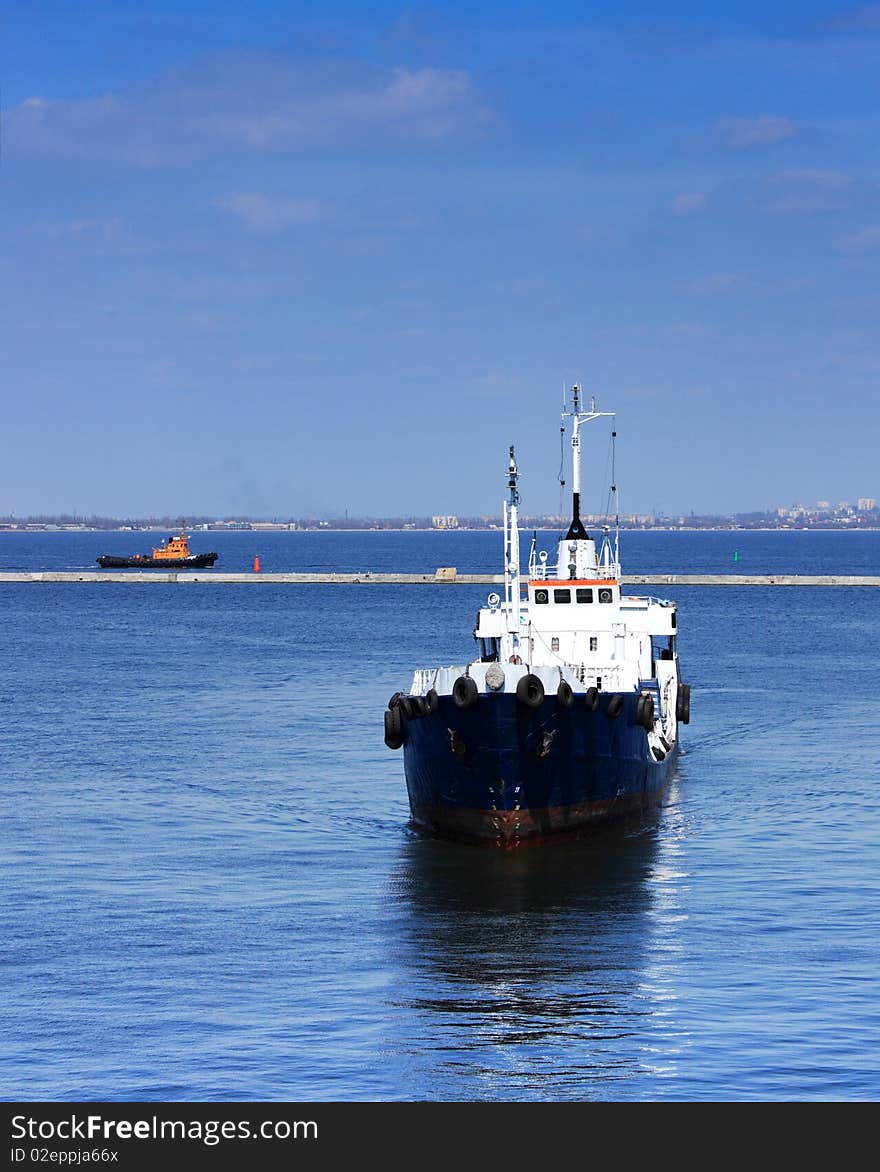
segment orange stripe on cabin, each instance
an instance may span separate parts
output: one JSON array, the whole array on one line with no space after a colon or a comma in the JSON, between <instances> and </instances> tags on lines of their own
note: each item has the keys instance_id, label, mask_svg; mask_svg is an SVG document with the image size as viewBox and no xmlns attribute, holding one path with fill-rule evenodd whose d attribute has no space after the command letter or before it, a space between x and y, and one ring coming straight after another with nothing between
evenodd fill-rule
<instances>
[{"instance_id":1,"label":"orange stripe on cabin","mask_svg":"<svg viewBox=\"0 0 880 1172\"><path fill-rule=\"evenodd\" d=\"M528 585L537 587L550 586L556 587L575 586L613 586L618 585L617 580L602 579L600 580L577 580L573 579L561 580L529 580Z\"/></svg>"}]
</instances>

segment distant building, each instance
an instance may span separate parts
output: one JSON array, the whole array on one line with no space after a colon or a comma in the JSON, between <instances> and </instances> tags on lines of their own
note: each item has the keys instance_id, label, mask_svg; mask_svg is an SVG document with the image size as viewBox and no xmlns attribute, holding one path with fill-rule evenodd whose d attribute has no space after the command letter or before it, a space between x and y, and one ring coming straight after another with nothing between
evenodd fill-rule
<instances>
[{"instance_id":1,"label":"distant building","mask_svg":"<svg viewBox=\"0 0 880 1172\"><path fill-rule=\"evenodd\" d=\"M459 521L457 515L439 515L432 517L432 525L434 529L457 529L459 525Z\"/></svg>"},{"instance_id":2,"label":"distant building","mask_svg":"<svg viewBox=\"0 0 880 1172\"><path fill-rule=\"evenodd\" d=\"M831 511L831 506L830 502L823 500L817 501L817 507L818 511L823 512L827 512Z\"/></svg>"},{"instance_id":3,"label":"distant building","mask_svg":"<svg viewBox=\"0 0 880 1172\"><path fill-rule=\"evenodd\" d=\"M864 497L858 499L858 510L863 512L872 511L877 507L876 499Z\"/></svg>"}]
</instances>

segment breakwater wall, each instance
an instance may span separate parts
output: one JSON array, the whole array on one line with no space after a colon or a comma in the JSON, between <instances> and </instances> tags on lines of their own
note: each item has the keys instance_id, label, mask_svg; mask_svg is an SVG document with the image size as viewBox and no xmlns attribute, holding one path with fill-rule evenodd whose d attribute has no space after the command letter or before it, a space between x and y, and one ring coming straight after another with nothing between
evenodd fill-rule
<instances>
[{"instance_id":1,"label":"breakwater wall","mask_svg":"<svg viewBox=\"0 0 880 1172\"><path fill-rule=\"evenodd\" d=\"M0 571L0 584L31 583L165 584L172 583L213 584L277 584L300 585L318 584L405 585L441 584L452 585L503 585L502 575L460 573L450 568L442 568L433 573L347 573L257 572L229 573L209 571ZM689 586L757 586L880 587L880 575L815 575L659 574L625 575L619 579L623 585Z\"/></svg>"}]
</instances>

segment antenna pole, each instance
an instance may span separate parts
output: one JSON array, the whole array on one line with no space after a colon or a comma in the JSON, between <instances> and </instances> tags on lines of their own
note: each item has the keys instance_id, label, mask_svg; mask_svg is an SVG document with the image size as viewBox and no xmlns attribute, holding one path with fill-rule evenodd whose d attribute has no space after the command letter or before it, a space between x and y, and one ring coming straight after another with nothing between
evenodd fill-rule
<instances>
[{"instance_id":1,"label":"antenna pole","mask_svg":"<svg viewBox=\"0 0 880 1172\"><path fill-rule=\"evenodd\" d=\"M505 589L508 619L508 630L516 636L519 629L520 589L520 556L518 522L518 509L519 497L517 482L520 474L516 463L515 448L511 445L509 451L508 480L509 499L505 502L506 524Z\"/></svg>"},{"instance_id":2,"label":"antenna pole","mask_svg":"<svg viewBox=\"0 0 880 1172\"><path fill-rule=\"evenodd\" d=\"M580 518L580 486L581 480L580 457L580 429L582 425L601 417L613 417L613 413L598 411L595 397L591 398L588 412L583 410L581 404L581 387L576 383L572 388L572 412L563 411L563 424L566 417L570 415L572 422L572 520L566 535L566 540L582 540L590 538Z\"/></svg>"},{"instance_id":3,"label":"antenna pole","mask_svg":"<svg viewBox=\"0 0 880 1172\"><path fill-rule=\"evenodd\" d=\"M619 553L620 531L620 508L619 495L616 480L616 445L617 431L615 426L612 431L612 491L614 492L615 512L615 561L619 567L620 562Z\"/></svg>"}]
</instances>

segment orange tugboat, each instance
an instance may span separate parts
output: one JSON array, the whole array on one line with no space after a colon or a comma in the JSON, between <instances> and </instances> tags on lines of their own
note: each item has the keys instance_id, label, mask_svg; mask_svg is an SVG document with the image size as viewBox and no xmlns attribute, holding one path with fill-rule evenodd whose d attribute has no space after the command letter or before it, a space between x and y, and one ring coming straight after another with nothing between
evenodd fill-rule
<instances>
[{"instance_id":1,"label":"orange tugboat","mask_svg":"<svg viewBox=\"0 0 880 1172\"><path fill-rule=\"evenodd\" d=\"M153 549L152 554L134 555L127 557L118 557L110 555L103 555L95 560L103 568L150 568L173 569L198 569L212 567L219 555L215 552L200 554L191 554L184 524L178 537L172 536L159 547Z\"/></svg>"}]
</instances>

